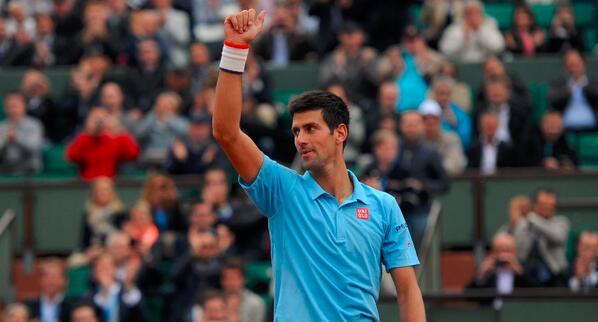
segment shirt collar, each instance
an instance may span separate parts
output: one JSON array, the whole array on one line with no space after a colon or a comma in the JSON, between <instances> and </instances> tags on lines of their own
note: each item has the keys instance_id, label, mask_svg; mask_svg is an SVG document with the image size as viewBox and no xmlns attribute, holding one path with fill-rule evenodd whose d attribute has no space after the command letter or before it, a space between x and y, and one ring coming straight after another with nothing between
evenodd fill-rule
<instances>
[{"instance_id":1,"label":"shirt collar","mask_svg":"<svg viewBox=\"0 0 598 322\"><path fill-rule=\"evenodd\" d=\"M353 184L353 193L348 197L344 203L352 201L357 200L365 204L369 204L363 187L361 183L352 171L348 170L349 176ZM314 200L325 194L328 194L317 182L313 177L309 171L305 171L304 178L307 184L309 196Z\"/></svg>"},{"instance_id":2,"label":"shirt collar","mask_svg":"<svg viewBox=\"0 0 598 322\"><path fill-rule=\"evenodd\" d=\"M50 301L50 300L47 296L43 295L41 297L42 303L49 305L56 305L62 302L64 298L64 293L60 293L55 296L53 301Z\"/></svg>"}]
</instances>

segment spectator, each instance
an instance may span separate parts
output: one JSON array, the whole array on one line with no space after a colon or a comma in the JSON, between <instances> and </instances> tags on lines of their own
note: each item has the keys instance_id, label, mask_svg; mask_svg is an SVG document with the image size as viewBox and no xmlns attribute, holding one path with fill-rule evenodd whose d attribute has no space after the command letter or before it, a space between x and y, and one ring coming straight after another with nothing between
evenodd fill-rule
<instances>
[{"instance_id":1,"label":"spectator","mask_svg":"<svg viewBox=\"0 0 598 322\"><path fill-rule=\"evenodd\" d=\"M468 289L483 288L490 288L496 290L497 295L502 295L511 294L515 288L534 286L533 281L530 277L525 275L525 271L523 265L517 257L517 252L516 243L513 237L506 233L499 233L494 238L492 244L492 249L489 255L487 255L480 265L475 278L467 287ZM498 311L503 305L501 298L495 298L491 305Z\"/></svg>"},{"instance_id":2,"label":"spectator","mask_svg":"<svg viewBox=\"0 0 598 322\"><path fill-rule=\"evenodd\" d=\"M578 163L577 154L575 150L570 147L564 134L563 120L560 113L555 111L548 111L542 118L540 126L529 135L529 142L525 145L527 148L521 158L528 166L542 167L548 170L556 170L571 171L575 169Z\"/></svg>"},{"instance_id":3,"label":"spectator","mask_svg":"<svg viewBox=\"0 0 598 322\"><path fill-rule=\"evenodd\" d=\"M64 37L67 43L73 40L76 35L81 31L83 27L82 16L78 6L75 9L75 0L56 0L54 3L54 8L52 16L56 26L55 30L56 34Z\"/></svg>"},{"instance_id":4,"label":"spectator","mask_svg":"<svg viewBox=\"0 0 598 322\"><path fill-rule=\"evenodd\" d=\"M201 202L194 205L191 211L190 220L189 231L193 230L199 233L216 233L216 227L217 215L213 209L212 205L204 202Z\"/></svg>"},{"instance_id":5,"label":"spectator","mask_svg":"<svg viewBox=\"0 0 598 322\"><path fill-rule=\"evenodd\" d=\"M509 206L508 210L509 216L509 222L501 226L498 230L497 234L502 233L507 233L513 235L517 224L521 218L523 218L531 211L529 197L522 195L518 195L511 198L509 202Z\"/></svg>"},{"instance_id":6,"label":"spectator","mask_svg":"<svg viewBox=\"0 0 598 322\"><path fill-rule=\"evenodd\" d=\"M28 115L37 119L43 124L45 131L45 136L53 142L59 142L68 134L64 128L72 116L67 113L52 99L50 92L50 84L48 79L45 74L38 70L32 69L28 69L23 75L21 83L21 91L26 98L27 112Z\"/></svg>"},{"instance_id":7,"label":"spectator","mask_svg":"<svg viewBox=\"0 0 598 322\"><path fill-rule=\"evenodd\" d=\"M483 4L477 0L467 0L465 3L463 20L454 22L446 29L441 38L439 46L442 53L452 60L471 63L482 62L485 57L490 54L498 54L502 52L505 46L503 37L500 32L494 19L484 14Z\"/></svg>"},{"instance_id":8,"label":"spectator","mask_svg":"<svg viewBox=\"0 0 598 322\"><path fill-rule=\"evenodd\" d=\"M502 140L498 136L498 131L500 120L498 115L493 112L484 112L479 118L479 134L478 139L473 142L468 152L468 168L475 169L479 169L481 174L486 175L494 174L497 168L511 167L515 162L516 153L511 144Z\"/></svg>"},{"instance_id":9,"label":"spectator","mask_svg":"<svg viewBox=\"0 0 598 322\"><path fill-rule=\"evenodd\" d=\"M98 177L104 176L112 178L117 174L118 166L124 162L135 160L139 154L139 147L132 136L122 131L121 126L116 118L108 115L105 109L96 107L89 112L83 132L77 135L67 148L66 153L67 159L79 167L80 175L84 180L91 180Z\"/></svg>"},{"instance_id":10,"label":"spectator","mask_svg":"<svg viewBox=\"0 0 598 322\"><path fill-rule=\"evenodd\" d=\"M528 57L533 56L539 52L543 51L545 42L545 34L543 30L536 25L535 18L530 8L524 5L516 7L513 14L513 25L510 30L506 32L505 39L507 50L515 54L521 54Z\"/></svg>"},{"instance_id":11,"label":"spectator","mask_svg":"<svg viewBox=\"0 0 598 322\"><path fill-rule=\"evenodd\" d=\"M177 192L174 180L166 175L158 174L153 174L147 179L144 185L142 192L141 199L148 202L151 208L153 221L161 233L168 232L185 232L187 224L185 218L181 210Z\"/></svg>"},{"instance_id":12,"label":"spectator","mask_svg":"<svg viewBox=\"0 0 598 322\"><path fill-rule=\"evenodd\" d=\"M349 125L349 136L346 142L344 152L344 157L349 167L351 167L355 165L360 154L360 148L365 138L365 123L363 120L362 108L358 106L353 102L349 100L348 95L344 87L338 83L332 83L327 86L326 90L331 93L341 98L347 106L351 121Z\"/></svg>"},{"instance_id":13,"label":"spectator","mask_svg":"<svg viewBox=\"0 0 598 322\"><path fill-rule=\"evenodd\" d=\"M86 302L81 303L76 305L72 310L70 314L70 322L98 322L99 320L96 311L95 307L91 304Z\"/></svg>"},{"instance_id":14,"label":"spectator","mask_svg":"<svg viewBox=\"0 0 598 322\"><path fill-rule=\"evenodd\" d=\"M124 63L130 66L137 66L141 65L140 60L142 59L139 55L139 45L142 41L147 40L154 41L157 46L159 54L159 63L165 66L165 64L168 60L168 47L163 38L159 35L159 31L161 24L159 16L153 10L136 10L131 12L129 19L129 27L130 35L125 44L125 50L126 54L123 57Z\"/></svg>"},{"instance_id":15,"label":"spectator","mask_svg":"<svg viewBox=\"0 0 598 322\"><path fill-rule=\"evenodd\" d=\"M35 19L30 14L27 7L21 1L10 1L7 6L8 18L6 23L7 33L10 36L14 36L22 43L29 43L35 36L36 29Z\"/></svg>"},{"instance_id":16,"label":"spectator","mask_svg":"<svg viewBox=\"0 0 598 322\"><path fill-rule=\"evenodd\" d=\"M226 297L221 293L217 291L209 290L203 294L201 304L201 316L197 318L193 321L206 322L231 322L236 320L231 320L230 308L227 304Z\"/></svg>"},{"instance_id":17,"label":"spectator","mask_svg":"<svg viewBox=\"0 0 598 322\"><path fill-rule=\"evenodd\" d=\"M187 70L183 68L178 68L172 67L167 70L165 77L165 91L171 91L177 93L181 99L181 104L179 108L180 111L187 111L191 107L193 99L192 94L190 90L191 82L191 75Z\"/></svg>"},{"instance_id":18,"label":"spectator","mask_svg":"<svg viewBox=\"0 0 598 322\"><path fill-rule=\"evenodd\" d=\"M168 155L168 151L175 139L182 139L186 134L188 130L188 124L186 120L177 114L181 103L181 99L176 93L170 92L163 92L157 98L152 112L147 115L135 125L134 132L142 147L141 162L147 166L161 168L165 165Z\"/></svg>"},{"instance_id":19,"label":"spectator","mask_svg":"<svg viewBox=\"0 0 598 322\"><path fill-rule=\"evenodd\" d=\"M206 86L199 89L194 95L192 104L188 110L183 113L187 118L192 119L196 115L202 116L203 115L212 115L214 106L214 98L215 88L210 86Z\"/></svg>"},{"instance_id":20,"label":"spectator","mask_svg":"<svg viewBox=\"0 0 598 322\"><path fill-rule=\"evenodd\" d=\"M4 110L7 118L3 121L0 121L0 172L12 174L31 174L40 171L42 167L41 160L41 153L43 141L43 127L40 122L26 115L26 101L24 95L17 91L9 91L4 98Z\"/></svg>"},{"instance_id":21,"label":"spectator","mask_svg":"<svg viewBox=\"0 0 598 322\"><path fill-rule=\"evenodd\" d=\"M504 78L509 80L509 88L511 95L510 99L519 106L527 106L531 105L531 99L527 84L520 79L515 73L508 73L503 62L496 56L491 55L491 56L486 57L482 66L483 68L483 78L484 82L477 94L476 103L477 106L489 105L489 99L485 90L486 85L496 79Z\"/></svg>"},{"instance_id":22,"label":"spectator","mask_svg":"<svg viewBox=\"0 0 598 322\"><path fill-rule=\"evenodd\" d=\"M577 246L577 255L574 262L573 270L568 282L570 290L574 292L587 291L591 289L595 289L598 285L598 269L597 265L598 247L598 234L586 231L581 233L579 236Z\"/></svg>"},{"instance_id":23,"label":"spectator","mask_svg":"<svg viewBox=\"0 0 598 322\"><path fill-rule=\"evenodd\" d=\"M310 39L297 29L298 22L291 12L289 5L285 4L278 4L275 8L269 28L260 38L255 47L255 54L276 67L286 67L290 62L303 61L313 58L317 55L315 46L311 43Z\"/></svg>"},{"instance_id":24,"label":"spectator","mask_svg":"<svg viewBox=\"0 0 598 322\"><path fill-rule=\"evenodd\" d=\"M264 103L271 104L273 103L271 82L269 73L253 52L251 50L248 55L245 67L245 72L242 77L243 87L243 94L247 99L251 99L257 103ZM215 88L215 79L210 79L209 82L214 81L213 85L209 84L210 86Z\"/></svg>"},{"instance_id":25,"label":"spectator","mask_svg":"<svg viewBox=\"0 0 598 322\"><path fill-rule=\"evenodd\" d=\"M191 93L195 96L199 90L205 86L205 79L209 79L208 75L212 73L217 71L216 67L211 63L211 59L209 51L206 45L200 42L196 42L191 45L190 50L190 58L191 64L190 68L191 76Z\"/></svg>"},{"instance_id":26,"label":"spectator","mask_svg":"<svg viewBox=\"0 0 598 322\"><path fill-rule=\"evenodd\" d=\"M228 164L226 157L214 141L211 134L211 117L206 114L202 115L198 114L192 116L187 135L181 140L175 138L168 152L168 159L166 167L170 174L197 174L201 175L205 173L207 169L214 167L226 167Z\"/></svg>"},{"instance_id":27,"label":"spectator","mask_svg":"<svg viewBox=\"0 0 598 322\"><path fill-rule=\"evenodd\" d=\"M145 255L143 246L137 244L133 244L134 240L128 234L129 231L115 231L108 236L105 245L105 252L110 255L113 261L116 272L116 279L118 283L135 285L138 279L139 271L141 267L141 261L139 255ZM135 251L132 246L136 246L139 252Z\"/></svg>"},{"instance_id":28,"label":"spectator","mask_svg":"<svg viewBox=\"0 0 598 322\"><path fill-rule=\"evenodd\" d=\"M7 306L4 311L2 318L2 322L29 322L29 312L27 308L24 304L18 303L12 303Z\"/></svg>"},{"instance_id":29,"label":"spectator","mask_svg":"<svg viewBox=\"0 0 598 322\"><path fill-rule=\"evenodd\" d=\"M69 55L68 47L62 36L55 33L55 25L50 14L43 13L35 16L36 35L31 41L24 52L22 52L18 60L22 64L28 66L33 66L37 68L42 68L47 66L60 65L66 63L62 60Z\"/></svg>"},{"instance_id":30,"label":"spectator","mask_svg":"<svg viewBox=\"0 0 598 322\"><path fill-rule=\"evenodd\" d=\"M122 125L124 130L129 133L132 133L133 129L133 119L141 117L134 114L140 113L140 111L129 107L129 103L125 95L121 86L116 82L110 81L103 84L100 90L99 97L99 105L106 109L109 116L117 119Z\"/></svg>"},{"instance_id":31,"label":"spectator","mask_svg":"<svg viewBox=\"0 0 598 322\"><path fill-rule=\"evenodd\" d=\"M424 78L429 84L433 77L438 74L445 60L445 58L439 53L428 46L423 36L415 26L408 26L403 34L402 43L406 50L415 60L415 64L419 72Z\"/></svg>"},{"instance_id":32,"label":"spectator","mask_svg":"<svg viewBox=\"0 0 598 322\"><path fill-rule=\"evenodd\" d=\"M222 48L222 43L224 39L224 28L222 23L227 15L236 10L236 6L232 0L218 0L214 1L206 0L200 0L191 2L191 16L193 23L192 31L193 31L193 38L205 44L213 57L220 57L220 52Z\"/></svg>"},{"instance_id":33,"label":"spectator","mask_svg":"<svg viewBox=\"0 0 598 322\"><path fill-rule=\"evenodd\" d=\"M495 113L499 118L499 126L497 134L497 138L502 141L513 144L516 149L520 147L520 141L528 131L529 124L530 106L517 101L515 97L511 95L509 79L504 77L489 79L485 85L485 92L488 102L486 105L477 106L474 112L474 119L478 120L480 114L489 111Z\"/></svg>"},{"instance_id":34,"label":"spectator","mask_svg":"<svg viewBox=\"0 0 598 322\"><path fill-rule=\"evenodd\" d=\"M438 103L441 108L441 126L443 130L454 133L458 136L460 143L465 151L471 143L473 134L471 120L470 116L452 99L454 96L453 90L456 84L454 82L451 78L441 77L437 77L432 84L432 93L435 101Z\"/></svg>"},{"instance_id":35,"label":"spectator","mask_svg":"<svg viewBox=\"0 0 598 322\"><path fill-rule=\"evenodd\" d=\"M243 322L264 322L265 316L265 303L259 296L245 287L246 283L245 276L245 267L240 260L231 259L224 264L221 274L221 285L225 296L229 314L234 315L229 320Z\"/></svg>"},{"instance_id":36,"label":"spectator","mask_svg":"<svg viewBox=\"0 0 598 322\"><path fill-rule=\"evenodd\" d=\"M598 128L598 80L590 79L587 73L585 63L580 53L575 50L569 50L563 54L563 63L565 70L565 75L549 83L548 98L551 107L562 113L563 117L563 123L566 131L592 130Z\"/></svg>"},{"instance_id":37,"label":"spectator","mask_svg":"<svg viewBox=\"0 0 598 322\"><path fill-rule=\"evenodd\" d=\"M424 122L425 142L435 147L442 158L442 162L445 172L449 175L454 176L462 173L467 163L459 137L455 133L442 130L441 127L442 107L435 101L431 100L427 100L420 105L419 112L422 114Z\"/></svg>"},{"instance_id":38,"label":"spectator","mask_svg":"<svg viewBox=\"0 0 598 322\"><path fill-rule=\"evenodd\" d=\"M97 258L94 264L93 271L93 278L97 288L91 298L96 306L101 310L106 321L131 322L140 322L144 321L143 312L141 307L142 295L138 288L134 284L132 280L128 279L122 284L118 282L116 268L114 260L108 253L104 253Z\"/></svg>"},{"instance_id":39,"label":"spectator","mask_svg":"<svg viewBox=\"0 0 598 322\"><path fill-rule=\"evenodd\" d=\"M158 228L154 225L151 212L151 209L148 203L144 201L138 201L132 208L129 213L129 219L123 225L123 231L128 234L134 246L139 250L141 254L148 254L153 245L155 244L159 236Z\"/></svg>"},{"instance_id":40,"label":"spectator","mask_svg":"<svg viewBox=\"0 0 598 322\"><path fill-rule=\"evenodd\" d=\"M302 33L309 37L312 37L317 34L318 29L319 25L319 20L315 17L309 15L308 10L309 1L299 0L289 0L288 4L291 15L297 22L297 30Z\"/></svg>"},{"instance_id":41,"label":"spectator","mask_svg":"<svg viewBox=\"0 0 598 322\"><path fill-rule=\"evenodd\" d=\"M518 257L525 265L530 275L536 280L538 285L546 287L551 286L565 286L564 274L567 268L567 262L565 256L565 244L569 230L569 221L565 216L556 216L557 194L548 188L539 188L534 194L532 201L532 211L524 217L520 218L515 226L514 236L517 244Z\"/></svg>"},{"instance_id":42,"label":"spectator","mask_svg":"<svg viewBox=\"0 0 598 322\"><path fill-rule=\"evenodd\" d=\"M81 245L82 250L85 250L92 246L99 247L104 244L107 237L118 230L125 217L124 206L118 197L115 190L114 183L110 178L104 177L98 177L91 182L91 190L90 197L85 204L85 212L83 222Z\"/></svg>"},{"instance_id":43,"label":"spectator","mask_svg":"<svg viewBox=\"0 0 598 322\"><path fill-rule=\"evenodd\" d=\"M156 98L165 86L165 79L166 71L164 65L164 60L157 41L152 39L146 39L138 42L135 48L137 63L127 74L127 85L129 93L133 97L135 106L145 113L150 110Z\"/></svg>"},{"instance_id":44,"label":"spectator","mask_svg":"<svg viewBox=\"0 0 598 322\"><path fill-rule=\"evenodd\" d=\"M40 296L36 299L28 303L31 318L40 321L69 321L69 317L71 304L69 300L65 298L65 291L67 283L64 263L59 259L55 258L43 261L41 268L40 285Z\"/></svg>"},{"instance_id":45,"label":"spectator","mask_svg":"<svg viewBox=\"0 0 598 322\"><path fill-rule=\"evenodd\" d=\"M191 39L189 18L187 14L183 11L173 8L172 4L172 0L152 0L153 5L155 12L158 16L159 21L161 26L158 33L165 41L169 51L168 55L171 65L181 68L187 65L189 61L187 49Z\"/></svg>"},{"instance_id":46,"label":"spectator","mask_svg":"<svg viewBox=\"0 0 598 322\"><path fill-rule=\"evenodd\" d=\"M564 52L573 49L582 52L585 50L584 38L580 30L577 30L575 20L574 12L571 6L567 4L560 4L557 8L553 17L551 27L549 32L547 48L549 52L554 53Z\"/></svg>"},{"instance_id":47,"label":"spectator","mask_svg":"<svg viewBox=\"0 0 598 322\"><path fill-rule=\"evenodd\" d=\"M106 3L109 10L108 20L107 18L108 29L112 35L114 43L118 49L118 55L115 62L120 65L127 64L128 62L126 55L127 45L130 35L129 27L132 10L128 5L127 0L108 0Z\"/></svg>"},{"instance_id":48,"label":"spectator","mask_svg":"<svg viewBox=\"0 0 598 322\"><path fill-rule=\"evenodd\" d=\"M445 29L454 22L462 20L464 8L464 0L424 0L420 18L425 27L424 31L425 39L432 48L438 48L438 43Z\"/></svg>"},{"instance_id":49,"label":"spectator","mask_svg":"<svg viewBox=\"0 0 598 322\"><path fill-rule=\"evenodd\" d=\"M396 133L385 129L382 129L377 131L373 134L371 139L373 158L370 163L364 166L360 174L360 175L365 183L379 190L386 191L388 187L389 180L394 179L401 179L399 178L390 178L395 175L391 172L395 166L398 158L399 148L399 139Z\"/></svg>"},{"instance_id":50,"label":"spectator","mask_svg":"<svg viewBox=\"0 0 598 322\"><path fill-rule=\"evenodd\" d=\"M83 12L84 18L83 22L84 24L83 30L78 34L75 40L75 47L68 53L72 56L68 63L72 64L77 62L79 58L88 54L99 54L107 56L111 61L115 61L119 50L119 44L115 41L119 40L108 27L108 20L110 13L108 6L105 3L97 1L91 1L86 4Z\"/></svg>"},{"instance_id":51,"label":"spectator","mask_svg":"<svg viewBox=\"0 0 598 322\"><path fill-rule=\"evenodd\" d=\"M172 315L169 320L173 322L178 321L182 321L192 313L192 308L193 300L198 294L211 288L216 288L219 284L220 278L220 274L223 264L223 256L219 252L217 240L215 236L209 233L192 233L188 235L188 240L190 247L190 251L183 256L178 258L173 265L172 272L173 280L176 286L177 291L173 303Z\"/></svg>"},{"instance_id":52,"label":"spectator","mask_svg":"<svg viewBox=\"0 0 598 322\"><path fill-rule=\"evenodd\" d=\"M339 45L324 59L320 73L320 82L326 84L334 80L340 82L345 87L351 101L360 101L363 97L374 96L369 93L371 85L365 75L371 63L373 62L377 55L376 51L369 47L364 46L365 40L365 32L355 23L348 21L338 33Z\"/></svg>"},{"instance_id":53,"label":"spectator","mask_svg":"<svg viewBox=\"0 0 598 322\"><path fill-rule=\"evenodd\" d=\"M445 61L441 67L438 77L445 77L453 81L451 88L451 101L453 101L459 106L466 112L469 113L472 109L472 100L471 95L472 89L465 83L459 81L456 69L454 65L450 61Z\"/></svg>"},{"instance_id":54,"label":"spectator","mask_svg":"<svg viewBox=\"0 0 598 322\"><path fill-rule=\"evenodd\" d=\"M376 132L380 127L380 123L384 115L390 115L398 121L399 115L396 111L396 106L399 100L400 93L398 88L394 82L389 80L381 83L378 89L377 101L375 106L364 111L364 116L366 123L366 139L362 148L362 152L369 152L370 150L369 144L373 141L370 140L374 132Z\"/></svg>"},{"instance_id":55,"label":"spectator","mask_svg":"<svg viewBox=\"0 0 598 322\"><path fill-rule=\"evenodd\" d=\"M311 3L309 10L309 15L315 17L319 20L318 41L320 56L332 51L337 44L339 32L342 32L343 27L359 14L363 16L363 12L359 12L352 7L353 3L352 1L317 1Z\"/></svg>"},{"instance_id":56,"label":"spectator","mask_svg":"<svg viewBox=\"0 0 598 322\"><path fill-rule=\"evenodd\" d=\"M7 34L6 25L6 20L2 17L0 17L0 66L5 66L16 65L17 59L21 53L25 50L25 46L19 44L13 36Z\"/></svg>"}]
</instances>

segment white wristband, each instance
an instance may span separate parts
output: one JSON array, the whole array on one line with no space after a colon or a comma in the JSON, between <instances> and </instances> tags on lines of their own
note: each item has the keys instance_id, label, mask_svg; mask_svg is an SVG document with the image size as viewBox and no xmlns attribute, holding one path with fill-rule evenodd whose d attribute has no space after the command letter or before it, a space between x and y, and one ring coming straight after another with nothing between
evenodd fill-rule
<instances>
[{"instance_id":1,"label":"white wristband","mask_svg":"<svg viewBox=\"0 0 598 322\"><path fill-rule=\"evenodd\" d=\"M221 70L234 73L243 73L249 50L249 46L247 45L228 42L224 42L221 59L219 67Z\"/></svg>"}]
</instances>

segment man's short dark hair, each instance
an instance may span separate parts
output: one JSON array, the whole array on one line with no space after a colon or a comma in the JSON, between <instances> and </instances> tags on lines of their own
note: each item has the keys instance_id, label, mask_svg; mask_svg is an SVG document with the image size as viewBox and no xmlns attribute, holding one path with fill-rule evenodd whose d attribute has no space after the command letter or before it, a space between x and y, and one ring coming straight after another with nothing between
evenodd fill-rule
<instances>
[{"instance_id":1,"label":"man's short dark hair","mask_svg":"<svg viewBox=\"0 0 598 322\"><path fill-rule=\"evenodd\" d=\"M537 189L536 189L533 194L531 200L532 198L532 202L537 202L539 195L543 193L551 195L557 197L557 193L552 189L547 187L541 187Z\"/></svg>"},{"instance_id":2,"label":"man's short dark hair","mask_svg":"<svg viewBox=\"0 0 598 322\"><path fill-rule=\"evenodd\" d=\"M220 291L217 289L210 288L201 293L199 297L197 303L201 305L200 306L204 307L206 303L210 300L215 299L219 299L225 302L226 300L224 293Z\"/></svg>"},{"instance_id":3,"label":"man's short dark hair","mask_svg":"<svg viewBox=\"0 0 598 322\"><path fill-rule=\"evenodd\" d=\"M319 90L305 92L293 99L289 104L289 109L291 117L293 117L295 113L322 110L323 118L329 128L331 133L341 124L345 124L348 132L350 118L348 108L341 98L328 92Z\"/></svg>"},{"instance_id":4,"label":"man's short dark hair","mask_svg":"<svg viewBox=\"0 0 598 322\"><path fill-rule=\"evenodd\" d=\"M236 258L232 258L226 261L222 267L222 271L227 270L236 270L240 272L244 277L245 275L245 265L242 259L237 257Z\"/></svg>"}]
</instances>

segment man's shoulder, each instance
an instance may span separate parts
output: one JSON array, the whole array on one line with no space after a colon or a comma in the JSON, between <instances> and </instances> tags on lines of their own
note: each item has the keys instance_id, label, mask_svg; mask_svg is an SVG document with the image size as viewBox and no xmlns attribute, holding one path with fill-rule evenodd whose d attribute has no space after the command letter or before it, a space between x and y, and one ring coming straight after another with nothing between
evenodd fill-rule
<instances>
[{"instance_id":1,"label":"man's shoulder","mask_svg":"<svg viewBox=\"0 0 598 322\"><path fill-rule=\"evenodd\" d=\"M365 196L368 200L368 202L372 203L376 203L386 208L393 205L393 203L396 204L396 199L390 194L370 186L362 182L358 182L363 188Z\"/></svg>"}]
</instances>

